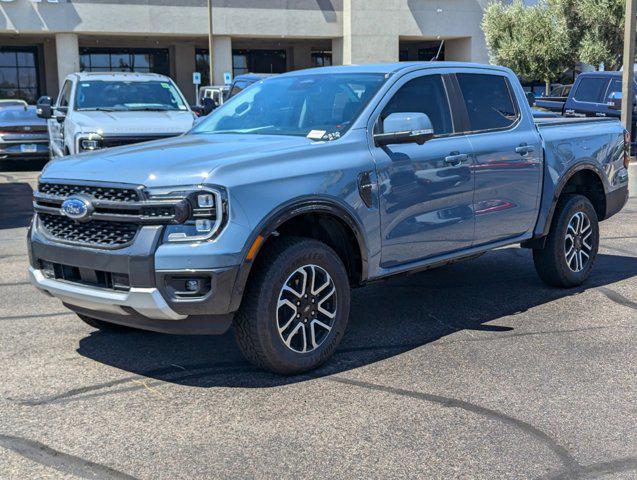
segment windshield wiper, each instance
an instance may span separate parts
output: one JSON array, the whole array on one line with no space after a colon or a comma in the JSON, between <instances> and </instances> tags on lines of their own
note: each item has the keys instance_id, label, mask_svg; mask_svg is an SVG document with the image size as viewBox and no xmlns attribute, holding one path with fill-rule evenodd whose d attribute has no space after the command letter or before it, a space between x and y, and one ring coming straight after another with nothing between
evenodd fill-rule
<instances>
[{"instance_id":1,"label":"windshield wiper","mask_svg":"<svg viewBox=\"0 0 637 480\"><path fill-rule=\"evenodd\" d=\"M179 109L171 109L164 107L144 107L138 108L134 107L127 110L132 111L170 111L168 110L175 111Z\"/></svg>"},{"instance_id":2,"label":"windshield wiper","mask_svg":"<svg viewBox=\"0 0 637 480\"><path fill-rule=\"evenodd\" d=\"M122 109L106 107L87 107L83 108L77 108L78 111L99 111L110 112L123 111L127 111L126 109Z\"/></svg>"}]
</instances>

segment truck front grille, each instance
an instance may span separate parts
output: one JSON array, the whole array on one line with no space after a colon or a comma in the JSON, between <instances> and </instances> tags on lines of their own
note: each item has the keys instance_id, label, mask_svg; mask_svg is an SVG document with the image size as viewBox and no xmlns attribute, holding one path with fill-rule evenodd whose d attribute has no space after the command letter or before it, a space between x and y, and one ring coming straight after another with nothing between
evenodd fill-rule
<instances>
[{"instance_id":1,"label":"truck front grille","mask_svg":"<svg viewBox=\"0 0 637 480\"><path fill-rule=\"evenodd\" d=\"M34 195L34 208L39 219L40 229L51 239L87 247L111 249L124 248L132 243L138 231L145 225L157 226L161 225L182 224L196 211L186 197L178 195L161 198L149 198L143 186L124 184L100 184L94 183L84 184L55 182L51 183L42 181ZM63 206L68 197L81 198L88 206L86 217L79 220L66 216Z\"/></svg>"},{"instance_id":2,"label":"truck front grille","mask_svg":"<svg viewBox=\"0 0 637 480\"><path fill-rule=\"evenodd\" d=\"M51 183L40 183L38 187L38 192L47 195L55 197L65 198L72 195L82 194L90 196L98 200L121 202L136 202L141 200L140 191L136 189L130 188L109 187L97 186Z\"/></svg>"},{"instance_id":3,"label":"truck front grille","mask_svg":"<svg viewBox=\"0 0 637 480\"><path fill-rule=\"evenodd\" d=\"M131 244L140 228L138 224L122 222L111 222L94 220L84 223L80 223L63 216L41 213L38 214L42 227L49 236L61 241L66 242L101 248L121 248Z\"/></svg>"}]
</instances>

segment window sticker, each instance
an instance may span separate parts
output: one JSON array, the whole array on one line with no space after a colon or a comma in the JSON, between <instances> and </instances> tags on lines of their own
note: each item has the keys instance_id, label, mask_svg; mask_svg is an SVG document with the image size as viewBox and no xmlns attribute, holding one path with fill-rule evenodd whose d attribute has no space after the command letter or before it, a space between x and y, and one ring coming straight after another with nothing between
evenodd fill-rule
<instances>
[{"instance_id":1,"label":"window sticker","mask_svg":"<svg viewBox=\"0 0 637 480\"><path fill-rule=\"evenodd\" d=\"M317 140L322 140L324 136L328 133L324 130L312 130L308 133L307 137L308 139Z\"/></svg>"},{"instance_id":2,"label":"window sticker","mask_svg":"<svg viewBox=\"0 0 637 480\"><path fill-rule=\"evenodd\" d=\"M170 85L168 83L164 82L163 83L162 81L161 86L166 89L170 89Z\"/></svg>"}]
</instances>

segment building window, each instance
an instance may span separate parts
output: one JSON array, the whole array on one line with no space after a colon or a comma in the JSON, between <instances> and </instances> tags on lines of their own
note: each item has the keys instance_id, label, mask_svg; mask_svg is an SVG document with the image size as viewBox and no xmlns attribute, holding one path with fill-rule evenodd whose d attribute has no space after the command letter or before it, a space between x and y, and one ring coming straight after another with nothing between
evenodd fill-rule
<instances>
[{"instance_id":1,"label":"building window","mask_svg":"<svg viewBox=\"0 0 637 480\"><path fill-rule=\"evenodd\" d=\"M332 66L332 51L311 51L312 65L315 67L319 67Z\"/></svg>"},{"instance_id":2,"label":"building window","mask_svg":"<svg viewBox=\"0 0 637 480\"><path fill-rule=\"evenodd\" d=\"M169 57L168 49L147 49L125 48L95 48L85 47L80 49L80 67L81 71L95 72L127 72L156 73L166 75L170 75Z\"/></svg>"},{"instance_id":3,"label":"building window","mask_svg":"<svg viewBox=\"0 0 637 480\"><path fill-rule=\"evenodd\" d=\"M409 50L407 49L400 49L399 52L399 61L402 62L409 61Z\"/></svg>"},{"instance_id":4,"label":"building window","mask_svg":"<svg viewBox=\"0 0 637 480\"><path fill-rule=\"evenodd\" d=\"M13 99L21 99L31 103L35 103L40 93L37 47L0 47L0 98Z\"/></svg>"},{"instance_id":5,"label":"building window","mask_svg":"<svg viewBox=\"0 0 637 480\"><path fill-rule=\"evenodd\" d=\"M201 75L202 86L207 86L212 85L209 76L209 62L210 62L208 49L195 49L195 57L196 71L200 73Z\"/></svg>"},{"instance_id":6,"label":"building window","mask_svg":"<svg viewBox=\"0 0 637 480\"><path fill-rule=\"evenodd\" d=\"M253 50L241 49L233 49L233 75L235 76L247 73L283 73L287 71L287 59L285 50L265 50L257 49Z\"/></svg>"},{"instance_id":7,"label":"building window","mask_svg":"<svg viewBox=\"0 0 637 480\"><path fill-rule=\"evenodd\" d=\"M440 51L440 54L436 60L444 61L445 57L444 44L441 49L439 45L431 47L418 49L418 61L430 61L436 58L436 57Z\"/></svg>"}]
</instances>

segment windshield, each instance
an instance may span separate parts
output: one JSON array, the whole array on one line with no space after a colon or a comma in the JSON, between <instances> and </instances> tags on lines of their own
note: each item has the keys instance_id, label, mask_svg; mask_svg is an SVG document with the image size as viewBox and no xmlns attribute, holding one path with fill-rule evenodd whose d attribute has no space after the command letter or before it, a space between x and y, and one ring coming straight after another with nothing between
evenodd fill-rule
<instances>
[{"instance_id":1,"label":"windshield","mask_svg":"<svg viewBox=\"0 0 637 480\"><path fill-rule=\"evenodd\" d=\"M194 129L192 133L222 133L306 136L316 140L331 140L339 138L352 124L386 79L385 74L314 74L277 77L257 83L244 91L213 112L210 116Z\"/></svg>"},{"instance_id":2,"label":"windshield","mask_svg":"<svg viewBox=\"0 0 637 480\"><path fill-rule=\"evenodd\" d=\"M78 82L76 98L76 110L85 110L126 111L161 111L188 110L180 94L172 83L165 81L114 81L90 80Z\"/></svg>"}]
</instances>

